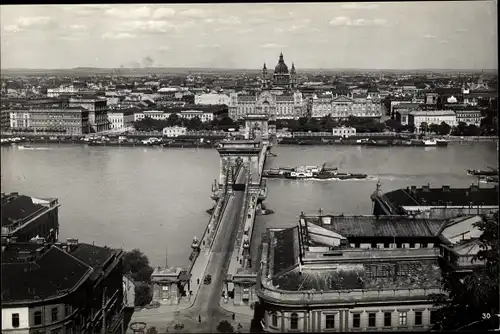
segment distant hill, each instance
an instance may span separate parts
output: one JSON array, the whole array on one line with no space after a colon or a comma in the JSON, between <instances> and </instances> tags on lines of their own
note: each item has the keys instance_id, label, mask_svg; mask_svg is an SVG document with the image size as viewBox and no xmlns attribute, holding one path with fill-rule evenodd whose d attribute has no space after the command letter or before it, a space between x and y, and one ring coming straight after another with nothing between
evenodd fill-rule
<instances>
[{"instance_id":1,"label":"distant hill","mask_svg":"<svg viewBox=\"0 0 500 334\"><path fill-rule=\"evenodd\" d=\"M235 73L260 73L260 69L243 69L209 68L185 67L161 67L139 68L107 68L85 67L77 67L72 69L1 69L1 75L18 76L32 76L36 75L59 76L101 75L143 76L152 74L163 75L187 75L188 73L195 74L212 74ZM380 73L422 73L428 72L438 73L477 73L482 71L477 70L439 69L417 69L413 70L383 69L300 69L299 67L298 72L307 73L352 73L375 72ZM489 70L483 70L484 73L497 73L499 70Z\"/></svg>"}]
</instances>

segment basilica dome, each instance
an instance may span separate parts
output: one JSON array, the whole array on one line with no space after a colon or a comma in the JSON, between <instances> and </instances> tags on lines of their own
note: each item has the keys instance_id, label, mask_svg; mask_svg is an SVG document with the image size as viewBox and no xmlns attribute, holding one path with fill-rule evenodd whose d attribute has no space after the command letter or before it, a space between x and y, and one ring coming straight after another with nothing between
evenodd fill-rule
<instances>
[{"instance_id":1,"label":"basilica dome","mask_svg":"<svg viewBox=\"0 0 500 334\"><path fill-rule=\"evenodd\" d=\"M282 52L280 55L279 61L275 68L274 73L277 74L288 74L289 72L288 68L284 61Z\"/></svg>"}]
</instances>

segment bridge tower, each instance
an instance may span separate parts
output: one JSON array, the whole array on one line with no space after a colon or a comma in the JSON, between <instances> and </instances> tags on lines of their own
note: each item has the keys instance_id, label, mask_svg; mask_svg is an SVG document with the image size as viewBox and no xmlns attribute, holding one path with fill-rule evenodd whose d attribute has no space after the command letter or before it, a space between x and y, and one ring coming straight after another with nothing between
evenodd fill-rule
<instances>
[{"instance_id":1,"label":"bridge tower","mask_svg":"<svg viewBox=\"0 0 500 334\"><path fill-rule=\"evenodd\" d=\"M245 140L255 140L260 141L264 144L269 144L269 116L266 114L248 114L245 118Z\"/></svg>"},{"instance_id":2,"label":"bridge tower","mask_svg":"<svg viewBox=\"0 0 500 334\"><path fill-rule=\"evenodd\" d=\"M261 155L262 147L260 141L246 140L234 140L230 141L222 141L217 149L220 156L220 173L218 185L219 191L223 190L226 184L233 185L237 170L246 166L249 170L251 174L250 184L260 186L261 180L259 170L259 160Z\"/></svg>"}]
</instances>

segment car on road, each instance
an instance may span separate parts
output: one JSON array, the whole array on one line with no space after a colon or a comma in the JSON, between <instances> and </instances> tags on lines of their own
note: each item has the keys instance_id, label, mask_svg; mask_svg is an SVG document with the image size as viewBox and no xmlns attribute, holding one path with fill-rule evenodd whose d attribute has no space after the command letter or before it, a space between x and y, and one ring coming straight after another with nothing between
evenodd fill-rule
<instances>
[{"instance_id":1,"label":"car on road","mask_svg":"<svg viewBox=\"0 0 500 334\"><path fill-rule=\"evenodd\" d=\"M204 280L204 284L208 285L210 284L212 279L211 275L206 275Z\"/></svg>"}]
</instances>

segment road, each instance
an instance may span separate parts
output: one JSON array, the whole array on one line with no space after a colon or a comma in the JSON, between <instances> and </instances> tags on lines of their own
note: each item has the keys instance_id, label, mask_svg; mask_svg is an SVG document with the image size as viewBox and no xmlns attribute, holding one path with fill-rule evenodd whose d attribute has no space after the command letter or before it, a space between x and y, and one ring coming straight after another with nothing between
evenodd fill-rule
<instances>
[{"instance_id":1,"label":"road","mask_svg":"<svg viewBox=\"0 0 500 334\"><path fill-rule=\"evenodd\" d=\"M180 312L178 320L184 323L185 327L184 331L193 332L217 332L216 327L221 320L231 320L230 316L227 311L222 310L219 306L223 285L223 281L226 276L233 250L238 227L241 222L239 221L244 199L244 191L238 191L233 193L232 197L227 205L219 227L204 275L212 275L212 282L208 285L203 284L203 277L200 277L200 284L202 284L198 291L194 305L187 310ZM245 174L243 171L238 177L238 183L243 183L245 179ZM193 283L197 279L193 277ZM199 315L202 319L199 323Z\"/></svg>"}]
</instances>

